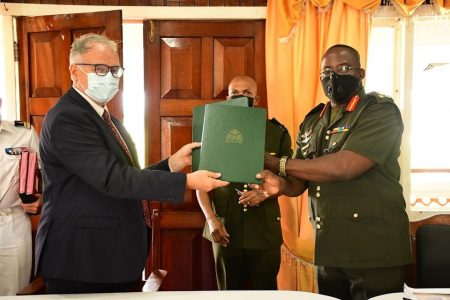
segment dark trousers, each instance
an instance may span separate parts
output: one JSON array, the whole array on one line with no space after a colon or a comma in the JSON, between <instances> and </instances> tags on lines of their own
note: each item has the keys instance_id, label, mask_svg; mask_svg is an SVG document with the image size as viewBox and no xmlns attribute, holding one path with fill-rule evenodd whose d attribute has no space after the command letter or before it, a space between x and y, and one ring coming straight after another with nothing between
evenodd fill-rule
<instances>
[{"instance_id":1,"label":"dark trousers","mask_svg":"<svg viewBox=\"0 0 450 300\"><path fill-rule=\"evenodd\" d=\"M219 290L241 290L245 289L266 290L277 290L277 283L276 278L279 271L280 263L280 248L266 249L262 250L254 249L246 249L226 247L222 247L216 243L212 243L215 262L216 274L217 282Z\"/></svg>"},{"instance_id":2,"label":"dark trousers","mask_svg":"<svg viewBox=\"0 0 450 300\"><path fill-rule=\"evenodd\" d=\"M406 266L398 266L397 267L381 268L370 268L366 269L362 268L343 268L317 267L317 276L319 293L344 300L363 300L380 295L389 293L402 292L405 279Z\"/></svg>"},{"instance_id":3,"label":"dark trousers","mask_svg":"<svg viewBox=\"0 0 450 300\"><path fill-rule=\"evenodd\" d=\"M70 280L50 278L44 278L48 295L49 294L68 294L91 293L104 293L125 292L129 292L133 286L134 286L135 282L129 283L101 283L83 282Z\"/></svg>"}]
</instances>

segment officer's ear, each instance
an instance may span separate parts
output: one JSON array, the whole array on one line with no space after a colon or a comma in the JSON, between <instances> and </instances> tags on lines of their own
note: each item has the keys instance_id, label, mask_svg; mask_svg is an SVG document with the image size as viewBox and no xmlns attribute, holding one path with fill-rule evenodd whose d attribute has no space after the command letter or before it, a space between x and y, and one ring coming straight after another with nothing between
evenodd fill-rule
<instances>
[{"instance_id":1,"label":"officer's ear","mask_svg":"<svg viewBox=\"0 0 450 300\"><path fill-rule=\"evenodd\" d=\"M258 106L260 98L260 96L258 95L254 97L253 104L254 107Z\"/></svg>"},{"instance_id":2,"label":"officer's ear","mask_svg":"<svg viewBox=\"0 0 450 300\"><path fill-rule=\"evenodd\" d=\"M361 80L365 78L365 69L361 68L359 70L360 74L360 78Z\"/></svg>"}]
</instances>

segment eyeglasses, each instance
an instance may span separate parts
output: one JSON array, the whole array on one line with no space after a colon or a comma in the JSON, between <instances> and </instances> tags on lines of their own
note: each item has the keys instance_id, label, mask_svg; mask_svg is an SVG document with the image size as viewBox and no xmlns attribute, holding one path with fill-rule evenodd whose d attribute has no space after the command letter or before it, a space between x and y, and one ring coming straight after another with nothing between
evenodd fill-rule
<instances>
[{"instance_id":1,"label":"eyeglasses","mask_svg":"<svg viewBox=\"0 0 450 300\"><path fill-rule=\"evenodd\" d=\"M104 76L109 72L111 72L112 76L118 78L122 77L124 70L124 68L120 66L110 66L103 64L87 64L79 63L75 65L93 66L96 74L100 76Z\"/></svg>"},{"instance_id":2,"label":"eyeglasses","mask_svg":"<svg viewBox=\"0 0 450 300\"><path fill-rule=\"evenodd\" d=\"M353 69L360 69L360 67L354 67L347 65L338 65L334 71L332 68L326 68L320 72L320 79L322 80L327 77L330 77L333 73L341 75L349 74Z\"/></svg>"}]
</instances>

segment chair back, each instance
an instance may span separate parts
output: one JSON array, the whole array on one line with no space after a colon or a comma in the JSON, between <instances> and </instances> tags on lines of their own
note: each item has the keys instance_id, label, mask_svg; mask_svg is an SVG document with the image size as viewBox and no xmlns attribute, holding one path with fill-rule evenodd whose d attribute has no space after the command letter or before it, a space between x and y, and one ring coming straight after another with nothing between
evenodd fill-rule
<instances>
[{"instance_id":1,"label":"chair back","mask_svg":"<svg viewBox=\"0 0 450 300\"><path fill-rule=\"evenodd\" d=\"M424 224L419 227L416 234L417 275L417 288L450 288L450 225L446 224Z\"/></svg>"}]
</instances>

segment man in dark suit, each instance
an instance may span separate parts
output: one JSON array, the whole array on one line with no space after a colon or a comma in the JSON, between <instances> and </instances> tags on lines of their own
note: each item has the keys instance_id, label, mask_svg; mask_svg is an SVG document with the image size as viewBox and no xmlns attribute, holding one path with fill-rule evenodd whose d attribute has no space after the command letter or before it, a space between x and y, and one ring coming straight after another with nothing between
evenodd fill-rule
<instances>
[{"instance_id":1,"label":"man in dark suit","mask_svg":"<svg viewBox=\"0 0 450 300\"><path fill-rule=\"evenodd\" d=\"M69 68L73 86L47 114L43 124L40 145L44 186L42 215L36 240L36 258L37 272L44 276L48 293L125 292L141 275L148 252L148 236L141 199L156 199L166 202L179 203L183 201L186 188L206 191L228 184L217 179L221 174L203 171L186 174L178 172L191 163L191 148L199 147L198 143L187 144L169 158L145 169L138 168L135 147L129 135L121 123L109 114L106 104L117 92L123 69L120 64L116 43L101 35L87 34L75 40L71 47Z\"/></svg>"}]
</instances>

